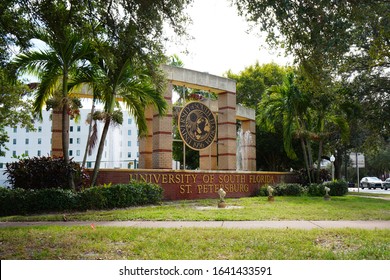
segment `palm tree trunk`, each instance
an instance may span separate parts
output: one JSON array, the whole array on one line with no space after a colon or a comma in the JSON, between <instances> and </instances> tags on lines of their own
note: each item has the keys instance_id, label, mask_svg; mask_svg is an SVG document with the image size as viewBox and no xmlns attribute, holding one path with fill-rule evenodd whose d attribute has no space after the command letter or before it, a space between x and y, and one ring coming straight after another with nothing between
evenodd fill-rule
<instances>
[{"instance_id":1,"label":"palm tree trunk","mask_svg":"<svg viewBox=\"0 0 390 280\"><path fill-rule=\"evenodd\" d=\"M318 152L317 163L316 179L316 183L320 183L320 173L321 165L322 155L323 145L323 141L324 140L320 139Z\"/></svg>"},{"instance_id":2,"label":"palm tree trunk","mask_svg":"<svg viewBox=\"0 0 390 280\"><path fill-rule=\"evenodd\" d=\"M62 91L64 105L63 103L62 118L62 138L63 152L64 160L67 165L70 161L69 156L69 116L68 112L69 108L68 97L68 74L67 69L64 69L63 76L63 93ZM74 175L72 170L71 170L68 177L68 185L70 189L75 190L74 179Z\"/></svg>"},{"instance_id":3,"label":"palm tree trunk","mask_svg":"<svg viewBox=\"0 0 390 280\"><path fill-rule=\"evenodd\" d=\"M308 161L309 164L308 169L310 173L310 177L311 181L310 183L312 183L315 177L314 171L312 167L313 167L313 157L312 153L311 142L309 138L307 139L306 140L306 145L307 149Z\"/></svg>"},{"instance_id":4,"label":"palm tree trunk","mask_svg":"<svg viewBox=\"0 0 390 280\"><path fill-rule=\"evenodd\" d=\"M86 146L84 155L82 165L82 166L80 167L85 168L86 160L87 160L87 156L90 144L90 139L92 130L93 122L93 116L95 108L95 98L93 98L93 101L91 111L91 120L89 125L89 129L88 133Z\"/></svg>"},{"instance_id":5,"label":"palm tree trunk","mask_svg":"<svg viewBox=\"0 0 390 280\"><path fill-rule=\"evenodd\" d=\"M91 181L91 185L94 186L96 185L98 173L100 166L102 156L104 148L104 144L106 137L107 136L111 120L111 118L109 115L106 120L103 128L102 135L100 141L96 158L95 164Z\"/></svg>"},{"instance_id":6,"label":"palm tree trunk","mask_svg":"<svg viewBox=\"0 0 390 280\"><path fill-rule=\"evenodd\" d=\"M309 167L309 163L308 158L306 146L304 138L301 136L300 135L301 144L304 158L305 164L307 171L307 172L309 183L310 184L312 183L310 171Z\"/></svg>"}]
</instances>

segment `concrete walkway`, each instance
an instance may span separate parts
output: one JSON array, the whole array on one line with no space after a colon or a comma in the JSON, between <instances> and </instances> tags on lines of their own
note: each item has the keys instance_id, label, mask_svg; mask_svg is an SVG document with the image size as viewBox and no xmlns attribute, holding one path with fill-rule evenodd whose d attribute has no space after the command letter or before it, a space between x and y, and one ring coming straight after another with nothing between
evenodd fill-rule
<instances>
[{"instance_id":1,"label":"concrete walkway","mask_svg":"<svg viewBox=\"0 0 390 280\"><path fill-rule=\"evenodd\" d=\"M97 227L101 226L124 227L151 228L224 228L247 229L285 229L289 228L294 229L319 229L342 228L375 229L390 229L390 221L101 221L97 222L91 221L70 221L64 222L58 221L60 222L0 222L0 228L11 227L40 226L90 226Z\"/></svg>"}]
</instances>

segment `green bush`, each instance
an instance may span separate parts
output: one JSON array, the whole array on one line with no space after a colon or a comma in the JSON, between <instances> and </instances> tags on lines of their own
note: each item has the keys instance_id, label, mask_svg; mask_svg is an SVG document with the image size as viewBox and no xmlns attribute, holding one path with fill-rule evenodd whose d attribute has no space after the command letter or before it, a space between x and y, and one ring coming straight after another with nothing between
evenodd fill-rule
<instances>
[{"instance_id":1,"label":"green bush","mask_svg":"<svg viewBox=\"0 0 390 280\"><path fill-rule=\"evenodd\" d=\"M323 188L325 187L325 186L330 188L329 195L332 196L342 196L348 193L348 184L346 181L340 180L341 181L336 181L326 182L322 184Z\"/></svg>"},{"instance_id":2,"label":"green bush","mask_svg":"<svg viewBox=\"0 0 390 280\"><path fill-rule=\"evenodd\" d=\"M272 186L274 190L273 195L274 196L300 196L306 194L307 189L300 184L296 183L281 183L276 185ZM257 193L258 196L268 196L269 194L267 189L268 185L264 185L259 188L259 189Z\"/></svg>"},{"instance_id":3,"label":"green bush","mask_svg":"<svg viewBox=\"0 0 390 280\"><path fill-rule=\"evenodd\" d=\"M0 216L47 212L70 211L84 210L93 209L97 210L102 209L110 209L149 204L154 204L161 201L163 189L158 185L146 183L132 182L128 184L121 184L110 186L103 186L93 187L77 192L71 190L57 189L43 189L39 190L23 189L12 189L0 188Z\"/></svg>"},{"instance_id":4,"label":"green bush","mask_svg":"<svg viewBox=\"0 0 390 280\"><path fill-rule=\"evenodd\" d=\"M75 184L76 187L80 187L88 176L83 171L79 164L71 161L67 164L63 157L34 157L32 158L20 159L19 161L6 164L6 168L5 175L7 173L8 181L12 186L13 188L30 189L43 189L54 188L67 189L69 188L68 181L69 176L73 173Z\"/></svg>"},{"instance_id":5,"label":"green bush","mask_svg":"<svg viewBox=\"0 0 390 280\"><path fill-rule=\"evenodd\" d=\"M306 189L300 184L296 183L281 183L274 186L275 195L284 196L300 196L306 193Z\"/></svg>"},{"instance_id":6,"label":"green bush","mask_svg":"<svg viewBox=\"0 0 390 280\"><path fill-rule=\"evenodd\" d=\"M324 196L325 194L324 186L321 184L317 184L313 183L309 185L308 184L307 190L307 194L310 196Z\"/></svg>"},{"instance_id":7,"label":"green bush","mask_svg":"<svg viewBox=\"0 0 390 280\"><path fill-rule=\"evenodd\" d=\"M308 186L308 195L313 196L323 196L326 194L325 190L325 186L330 188L329 195L332 196L342 196L348 193L348 186L347 182L343 181L331 181L329 182L325 182L321 184L312 184Z\"/></svg>"}]
</instances>

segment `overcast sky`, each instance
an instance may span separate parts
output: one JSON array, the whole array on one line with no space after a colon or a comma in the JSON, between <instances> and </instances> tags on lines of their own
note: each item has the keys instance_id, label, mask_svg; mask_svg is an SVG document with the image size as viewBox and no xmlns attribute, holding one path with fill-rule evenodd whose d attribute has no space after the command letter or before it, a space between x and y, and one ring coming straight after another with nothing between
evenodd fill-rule
<instances>
[{"instance_id":1,"label":"overcast sky","mask_svg":"<svg viewBox=\"0 0 390 280\"><path fill-rule=\"evenodd\" d=\"M230 69L235 73L242 71L246 67L252 65L258 60L260 64L265 63L274 62L283 65L291 63L292 59L284 57L283 53L277 50L270 50L265 47L264 40L256 31L248 32L249 28L249 24L243 18L239 17L235 8L230 6L230 0L194 0L192 7L188 8L188 13L192 19L193 23L189 26L188 33L195 38L189 41L182 40L181 44L171 43L166 46L168 55L177 54L184 63L184 67L191 69L221 76L225 72ZM188 54L183 53L187 50Z\"/></svg>"}]
</instances>

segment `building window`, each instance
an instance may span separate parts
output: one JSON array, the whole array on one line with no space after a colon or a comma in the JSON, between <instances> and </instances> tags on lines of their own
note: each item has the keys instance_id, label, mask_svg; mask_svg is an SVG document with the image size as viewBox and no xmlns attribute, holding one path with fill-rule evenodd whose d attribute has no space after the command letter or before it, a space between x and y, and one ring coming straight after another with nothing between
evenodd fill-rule
<instances>
[{"instance_id":1,"label":"building window","mask_svg":"<svg viewBox=\"0 0 390 280\"><path fill-rule=\"evenodd\" d=\"M17 141L17 139L13 139L13 144L16 145Z\"/></svg>"},{"instance_id":2,"label":"building window","mask_svg":"<svg viewBox=\"0 0 390 280\"><path fill-rule=\"evenodd\" d=\"M131 145L131 141L128 141L128 147L132 146Z\"/></svg>"},{"instance_id":3,"label":"building window","mask_svg":"<svg viewBox=\"0 0 390 280\"><path fill-rule=\"evenodd\" d=\"M81 130L81 126L77 126L77 131L80 132Z\"/></svg>"},{"instance_id":4,"label":"building window","mask_svg":"<svg viewBox=\"0 0 390 280\"><path fill-rule=\"evenodd\" d=\"M91 168L92 166L92 162L87 162L87 168Z\"/></svg>"},{"instance_id":5,"label":"building window","mask_svg":"<svg viewBox=\"0 0 390 280\"><path fill-rule=\"evenodd\" d=\"M3 163L0 163L0 167L2 170L3 166Z\"/></svg>"},{"instance_id":6,"label":"building window","mask_svg":"<svg viewBox=\"0 0 390 280\"><path fill-rule=\"evenodd\" d=\"M73 132L73 126L70 126L70 132Z\"/></svg>"},{"instance_id":7,"label":"building window","mask_svg":"<svg viewBox=\"0 0 390 280\"><path fill-rule=\"evenodd\" d=\"M130 136L132 134L131 130L128 130L128 135Z\"/></svg>"},{"instance_id":8,"label":"building window","mask_svg":"<svg viewBox=\"0 0 390 280\"><path fill-rule=\"evenodd\" d=\"M42 139L40 138L38 138L38 144L42 144Z\"/></svg>"},{"instance_id":9,"label":"building window","mask_svg":"<svg viewBox=\"0 0 390 280\"><path fill-rule=\"evenodd\" d=\"M28 145L29 143L29 139L27 137L25 140L25 144Z\"/></svg>"},{"instance_id":10,"label":"building window","mask_svg":"<svg viewBox=\"0 0 390 280\"><path fill-rule=\"evenodd\" d=\"M127 157L130 158L131 158L131 152L128 152L128 153Z\"/></svg>"},{"instance_id":11,"label":"building window","mask_svg":"<svg viewBox=\"0 0 390 280\"><path fill-rule=\"evenodd\" d=\"M80 156L80 150L77 150L76 152L76 156Z\"/></svg>"},{"instance_id":12,"label":"building window","mask_svg":"<svg viewBox=\"0 0 390 280\"><path fill-rule=\"evenodd\" d=\"M77 144L80 144L81 141L80 138L77 138L76 140Z\"/></svg>"},{"instance_id":13,"label":"building window","mask_svg":"<svg viewBox=\"0 0 390 280\"><path fill-rule=\"evenodd\" d=\"M12 153L13 157L16 157L16 151L13 151Z\"/></svg>"},{"instance_id":14,"label":"building window","mask_svg":"<svg viewBox=\"0 0 390 280\"><path fill-rule=\"evenodd\" d=\"M27 150L25 150L24 154L25 156L29 156L29 151Z\"/></svg>"},{"instance_id":15,"label":"building window","mask_svg":"<svg viewBox=\"0 0 390 280\"><path fill-rule=\"evenodd\" d=\"M69 138L69 143L72 144L73 144L73 138Z\"/></svg>"},{"instance_id":16,"label":"building window","mask_svg":"<svg viewBox=\"0 0 390 280\"><path fill-rule=\"evenodd\" d=\"M41 156L41 150L38 150L37 152L37 156Z\"/></svg>"},{"instance_id":17,"label":"building window","mask_svg":"<svg viewBox=\"0 0 390 280\"><path fill-rule=\"evenodd\" d=\"M17 133L17 127L14 127L13 130L14 133Z\"/></svg>"},{"instance_id":18,"label":"building window","mask_svg":"<svg viewBox=\"0 0 390 280\"><path fill-rule=\"evenodd\" d=\"M69 156L73 156L73 151L71 150L69 150Z\"/></svg>"},{"instance_id":19,"label":"building window","mask_svg":"<svg viewBox=\"0 0 390 280\"><path fill-rule=\"evenodd\" d=\"M26 133L30 132L29 131L29 128L26 128Z\"/></svg>"},{"instance_id":20,"label":"building window","mask_svg":"<svg viewBox=\"0 0 390 280\"><path fill-rule=\"evenodd\" d=\"M38 132L42 132L42 127L40 125L38 128Z\"/></svg>"},{"instance_id":21,"label":"building window","mask_svg":"<svg viewBox=\"0 0 390 280\"><path fill-rule=\"evenodd\" d=\"M132 124L132 119L130 117L128 120L128 124Z\"/></svg>"}]
</instances>

